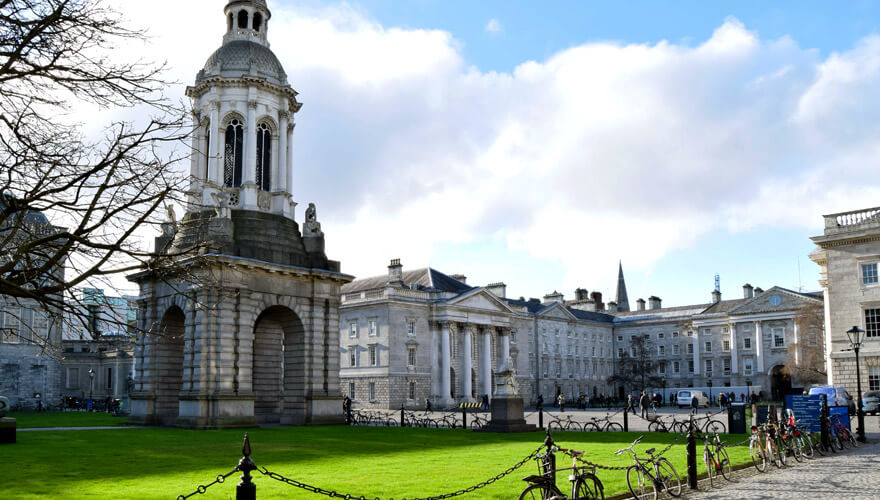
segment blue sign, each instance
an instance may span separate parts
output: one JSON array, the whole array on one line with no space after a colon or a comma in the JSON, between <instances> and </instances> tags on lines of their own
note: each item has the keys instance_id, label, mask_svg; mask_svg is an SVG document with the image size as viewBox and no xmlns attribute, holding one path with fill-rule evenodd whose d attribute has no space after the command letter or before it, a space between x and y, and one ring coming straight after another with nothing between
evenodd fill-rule
<instances>
[{"instance_id":1,"label":"blue sign","mask_svg":"<svg viewBox=\"0 0 880 500\"><path fill-rule=\"evenodd\" d=\"M825 399L823 395L786 395L785 400L786 408L793 411L796 419L800 421L802 425L807 425L810 432L821 432L821 424L820 420L822 408Z\"/></svg>"},{"instance_id":2,"label":"blue sign","mask_svg":"<svg viewBox=\"0 0 880 500\"><path fill-rule=\"evenodd\" d=\"M847 429L851 431L849 411L849 406L829 406L829 416L835 415L839 415L839 420Z\"/></svg>"}]
</instances>

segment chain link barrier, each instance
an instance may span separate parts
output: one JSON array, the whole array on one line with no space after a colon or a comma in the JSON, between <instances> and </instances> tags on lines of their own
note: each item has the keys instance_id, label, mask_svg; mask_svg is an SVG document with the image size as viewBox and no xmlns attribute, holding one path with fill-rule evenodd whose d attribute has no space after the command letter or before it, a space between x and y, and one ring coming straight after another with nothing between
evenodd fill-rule
<instances>
[{"instance_id":1,"label":"chain link barrier","mask_svg":"<svg viewBox=\"0 0 880 500\"><path fill-rule=\"evenodd\" d=\"M179 495L175 498L178 500L185 500L196 495L206 494L207 489L216 484L224 483L227 478L232 475L238 472L238 466L232 470L226 474L216 476L215 480L205 485L199 485L196 490L191 493L187 495Z\"/></svg>"},{"instance_id":2,"label":"chain link barrier","mask_svg":"<svg viewBox=\"0 0 880 500\"><path fill-rule=\"evenodd\" d=\"M530 454L514 465L493 477L469 487L452 492L428 497L423 497L409 498L405 497L400 500L441 500L456 497L481 489L492 484L516 471L532 460L536 458L543 447L543 444ZM369 497L361 495L344 494L339 492L314 486L289 478L277 473L269 471L263 467L257 467L258 472L280 482L314 493L334 498L342 498L348 500L382 500L378 497ZM392 497L387 500L394 500Z\"/></svg>"}]
</instances>

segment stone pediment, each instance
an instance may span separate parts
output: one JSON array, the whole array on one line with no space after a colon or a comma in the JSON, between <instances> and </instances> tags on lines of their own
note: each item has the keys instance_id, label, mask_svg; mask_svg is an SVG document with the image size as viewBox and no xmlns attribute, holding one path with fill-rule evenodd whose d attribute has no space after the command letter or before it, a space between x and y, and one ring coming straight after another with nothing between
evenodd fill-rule
<instances>
[{"instance_id":1,"label":"stone pediment","mask_svg":"<svg viewBox=\"0 0 880 500\"><path fill-rule=\"evenodd\" d=\"M552 318L566 320L573 320L577 319L574 315L569 312L563 305L558 303L551 304L544 310L537 314L543 318Z\"/></svg>"},{"instance_id":2,"label":"stone pediment","mask_svg":"<svg viewBox=\"0 0 880 500\"><path fill-rule=\"evenodd\" d=\"M513 313L514 311L505 303L501 301L493 294L482 288L478 288L465 293L451 299L446 303L450 306L454 306L484 310L490 312L496 312Z\"/></svg>"},{"instance_id":3,"label":"stone pediment","mask_svg":"<svg viewBox=\"0 0 880 500\"><path fill-rule=\"evenodd\" d=\"M773 287L768 290L729 311L729 315L738 315L790 311L796 311L808 304L822 304L821 300L811 297L779 287Z\"/></svg>"}]
</instances>

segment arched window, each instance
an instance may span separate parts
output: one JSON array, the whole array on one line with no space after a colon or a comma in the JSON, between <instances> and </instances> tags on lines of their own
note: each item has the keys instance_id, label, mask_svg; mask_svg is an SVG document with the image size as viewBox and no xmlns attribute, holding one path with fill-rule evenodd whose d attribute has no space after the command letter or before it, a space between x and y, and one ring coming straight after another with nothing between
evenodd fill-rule
<instances>
[{"instance_id":1,"label":"arched window","mask_svg":"<svg viewBox=\"0 0 880 500\"><path fill-rule=\"evenodd\" d=\"M224 182L227 187L240 187L242 183L243 149L243 124L237 119L232 119L226 127L225 138L224 163Z\"/></svg>"},{"instance_id":2,"label":"arched window","mask_svg":"<svg viewBox=\"0 0 880 500\"><path fill-rule=\"evenodd\" d=\"M261 30L262 24L262 15L259 13L254 13L253 20L253 30L258 32Z\"/></svg>"},{"instance_id":3,"label":"arched window","mask_svg":"<svg viewBox=\"0 0 880 500\"><path fill-rule=\"evenodd\" d=\"M270 127L265 123L260 123L256 131L257 136L256 155L256 178L259 190L270 191L270 185L271 133Z\"/></svg>"},{"instance_id":4,"label":"arched window","mask_svg":"<svg viewBox=\"0 0 880 500\"><path fill-rule=\"evenodd\" d=\"M245 9L238 12L238 29L248 29L248 13Z\"/></svg>"}]
</instances>

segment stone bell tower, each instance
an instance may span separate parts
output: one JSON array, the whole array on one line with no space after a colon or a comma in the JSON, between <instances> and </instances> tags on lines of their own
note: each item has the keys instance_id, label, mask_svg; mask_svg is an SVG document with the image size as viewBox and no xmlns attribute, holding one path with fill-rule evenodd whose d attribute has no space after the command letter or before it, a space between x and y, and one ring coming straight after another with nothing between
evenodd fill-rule
<instances>
[{"instance_id":1,"label":"stone bell tower","mask_svg":"<svg viewBox=\"0 0 880 500\"><path fill-rule=\"evenodd\" d=\"M323 235L314 204L308 204L302 233L295 219L292 159L293 116L301 106L282 66L270 48L267 36L271 14L265 0L229 0L224 10L226 30L221 47L210 56L186 94L192 99L194 128L190 176L185 213L179 223L171 210L155 249L175 264L160 271L146 270L128 277L141 287L139 328L150 333L142 336L137 346L131 420L138 423L200 428L251 426L262 423L295 425L340 422L338 311L341 285L353 278L340 273L340 263L326 259Z\"/></svg>"}]
</instances>

